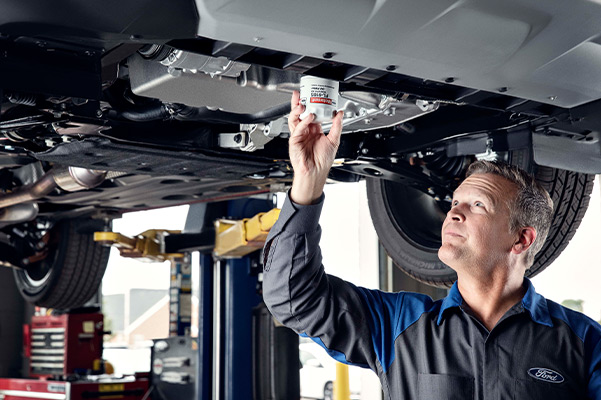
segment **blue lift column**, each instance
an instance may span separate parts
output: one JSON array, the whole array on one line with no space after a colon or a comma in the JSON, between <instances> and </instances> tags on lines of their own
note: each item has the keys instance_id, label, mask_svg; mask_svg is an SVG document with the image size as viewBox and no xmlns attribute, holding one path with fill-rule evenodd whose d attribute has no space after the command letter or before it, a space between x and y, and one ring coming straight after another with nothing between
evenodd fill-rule
<instances>
[{"instance_id":1,"label":"blue lift column","mask_svg":"<svg viewBox=\"0 0 601 400\"><path fill-rule=\"evenodd\" d=\"M272 201L253 199L243 199L220 203L191 205L184 232L180 235L165 236L165 249L179 252L200 251L198 283L198 370L196 384L196 399L231 400L245 399L266 400L293 400L299 398L298 371L298 336L287 328L277 327L262 301L260 292L259 275L262 270L259 260L261 247L271 226L275 223L280 210L274 210Z\"/></svg>"},{"instance_id":2,"label":"blue lift column","mask_svg":"<svg viewBox=\"0 0 601 400\"><path fill-rule=\"evenodd\" d=\"M213 399L233 400L253 398L252 330L252 320L253 310L262 300L257 288L260 269L258 262L258 251L242 258L221 260L215 263L215 283L216 293L215 328L214 332L218 354L216 358L218 378L213 395ZM272 209L274 204L270 201L251 199L228 201L227 218L238 219L249 218L261 212L266 212Z\"/></svg>"},{"instance_id":3,"label":"blue lift column","mask_svg":"<svg viewBox=\"0 0 601 400\"><path fill-rule=\"evenodd\" d=\"M241 259L228 260L225 264L225 282L226 294L225 298L224 367L225 384L223 399L230 400L246 398L251 399L253 391L252 336L252 321L253 309L262 301L257 292L257 276L251 272L252 261L248 256Z\"/></svg>"},{"instance_id":4,"label":"blue lift column","mask_svg":"<svg viewBox=\"0 0 601 400\"><path fill-rule=\"evenodd\" d=\"M212 256L215 235L213 221L227 213L227 203L198 203L190 206L185 226L183 233L189 235L188 247L189 251L199 251L199 268L197 274L194 278L198 283L198 309L197 313L198 343L198 365L196 385L196 400L217 399L213 394L213 382L215 377L213 360L215 344L213 327L216 319L214 315L215 302L219 300L215 296L214 268L216 264Z\"/></svg>"},{"instance_id":5,"label":"blue lift column","mask_svg":"<svg viewBox=\"0 0 601 400\"><path fill-rule=\"evenodd\" d=\"M196 204L190 207L184 231L148 230L132 238L113 232L95 232L95 240L118 247L122 254L157 261L172 260L172 284L171 338L159 339L153 351L153 376L161 399L228 400L248 399L263 400L296 400L300 392L298 380L298 336L290 330L275 324L262 300L258 276L262 270L259 260L261 248L269 230L277 219L280 210L274 210L271 200L244 199L220 203ZM189 337L191 333L192 274L190 256L191 252L199 252L199 269L194 278L198 283L197 340ZM164 357L180 359L183 353L187 363L166 366L163 362ZM163 373L163 368L169 368L169 375ZM181 380L174 385L173 376ZM191 349L194 357L187 355Z\"/></svg>"},{"instance_id":6,"label":"blue lift column","mask_svg":"<svg viewBox=\"0 0 601 400\"><path fill-rule=\"evenodd\" d=\"M214 262L211 254L205 254L201 253L199 261L199 278L198 343L198 375L197 386L198 400L211 399L212 386L213 329L213 276Z\"/></svg>"}]
</instances>

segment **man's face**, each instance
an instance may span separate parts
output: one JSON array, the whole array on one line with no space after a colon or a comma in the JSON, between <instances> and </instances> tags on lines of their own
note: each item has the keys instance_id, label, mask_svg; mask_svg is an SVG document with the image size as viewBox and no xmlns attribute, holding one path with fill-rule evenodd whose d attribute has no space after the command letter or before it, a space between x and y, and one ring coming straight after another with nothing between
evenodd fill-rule
<instances>
[{"instance_id":1,"label":"man's face","mask_svg":"<svg viewBox=\"0 0 601 400\"><path fill-rule=\"evenodd\" d=\"M451 209L446 216L442 229L442 245L438 253L440 259L446 264L458 272L471 270L480 271L502 264L506 261L513 245L518 238L517 234L512 234L509 229L510 223L509 200L516 196L517 189L513 183L500 176L492 174L474 174L467 178L454 192Z\"/></svg>"}]
</instances>

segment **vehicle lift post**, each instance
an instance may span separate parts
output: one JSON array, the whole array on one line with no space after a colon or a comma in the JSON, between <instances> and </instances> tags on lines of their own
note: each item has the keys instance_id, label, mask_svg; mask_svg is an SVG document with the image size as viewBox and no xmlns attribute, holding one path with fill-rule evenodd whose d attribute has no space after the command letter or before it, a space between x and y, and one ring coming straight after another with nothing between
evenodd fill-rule
<instances>
[{"instance_id":1,"label":"vehicle lift post","mask_svg":"<svg viewBox=\"0 0 601 400\"><path fill-rule=\"evenodd\" d=\"M219 203L199 203L190 207L184 231L147 231L131 239L114 232L98 232L94 239L116 246L124 256L149 258L158 261L171 260L172 277L170 313L171 319L170 332L180 335L190 331L187 307L191 298L188 281L190 269L190 252L200 251L199 285L198 344L197 399L219 399L232 400L244 398L265 399L290 399L290 393L299 393L298 379L286 377L292 369L298 376L298 336L286 328L279 328L278 337L284 337L289 349L292 337L296 342L296 356L285 355L278 358L294 367L277 366L271 374L279 374L280 393L288 392L275 397L268 397L264 387L271 387L259 373L253 364L264 362L255 350L257 343L263 341L255 327L261 325L256 319L262 299L258 291L261 268L257 250L262 248L269 229L277 219L280 210L274 209L271 201L251 199L245 199ZM229 219L217 219L226 214ZM270 352L275 353L283 353L279 349ZM268 380L278 379L271 376Z\"/></svg>"}]
</instances>

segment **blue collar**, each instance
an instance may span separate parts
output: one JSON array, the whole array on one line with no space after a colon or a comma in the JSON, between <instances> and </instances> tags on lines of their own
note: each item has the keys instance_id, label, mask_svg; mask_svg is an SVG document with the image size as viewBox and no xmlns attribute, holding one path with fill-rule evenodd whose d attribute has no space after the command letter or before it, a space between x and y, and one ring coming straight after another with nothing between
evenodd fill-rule
<instances>
[{"instance_id":1,"label":"blue collar","mask_svg":"<svg viewBox=\"0 0 601 400\"><path fill-rule=\"evenodd\" d=\"M439 313L437 324L440 325L442 321L444 312L448 309L456 307L460 307L463 303L463 299L459 291L457 282L455 282L449 291L448 295L443 299Z\"/></svg>"},{"instance_id":2,"label":"blue collar","mask_svg":"<svg viewBox=\"0 0 601 400\"><path fill-rule=\"evenodd\" d=\"M524 310L528 311L531 318L534 322L551 327L553 326L553 324L549 312L546 299L536 292L531 282L528 278L525 278L527 286L527 291L522 300L521 304ZM463 303L463 299L460 293L456 281L449 292L447 297L443 299L439 313L437 323L439 326L442 322L444 312L448 309L456 307L460 307Z\"/></svg>"},{"instance_id":3,"label":"blue collar","mask_svg":"<svg viewBox=\"0 0 601 400\"><path fill-rule=\"evenodd\" d=\"M528 311L533 321L542 325L553 327L553 323L549 311L546 299L535 291L534 287L529 279L525 278L528 288L526 293L521 303L524 309Z\"/></svg>"}]
</instances>

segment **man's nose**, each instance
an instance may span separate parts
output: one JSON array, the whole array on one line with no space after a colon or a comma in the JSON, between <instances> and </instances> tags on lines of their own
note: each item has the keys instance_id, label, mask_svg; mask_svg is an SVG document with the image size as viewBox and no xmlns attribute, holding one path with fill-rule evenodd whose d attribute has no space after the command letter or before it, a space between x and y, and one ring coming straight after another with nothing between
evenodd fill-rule
<instances>
[{"instance_id":1,"label":"man's nose","mask_svg":"<svg viewBox=\"0 0 601 400\"><path fill-rule=\"evenodd\" d=\"M463 211L463 206L460 204L457 205L452 207L447 214L447 217L454 221L459 222L463 222L465 219L465 215Z\"/></svg>"}]
</instances>

